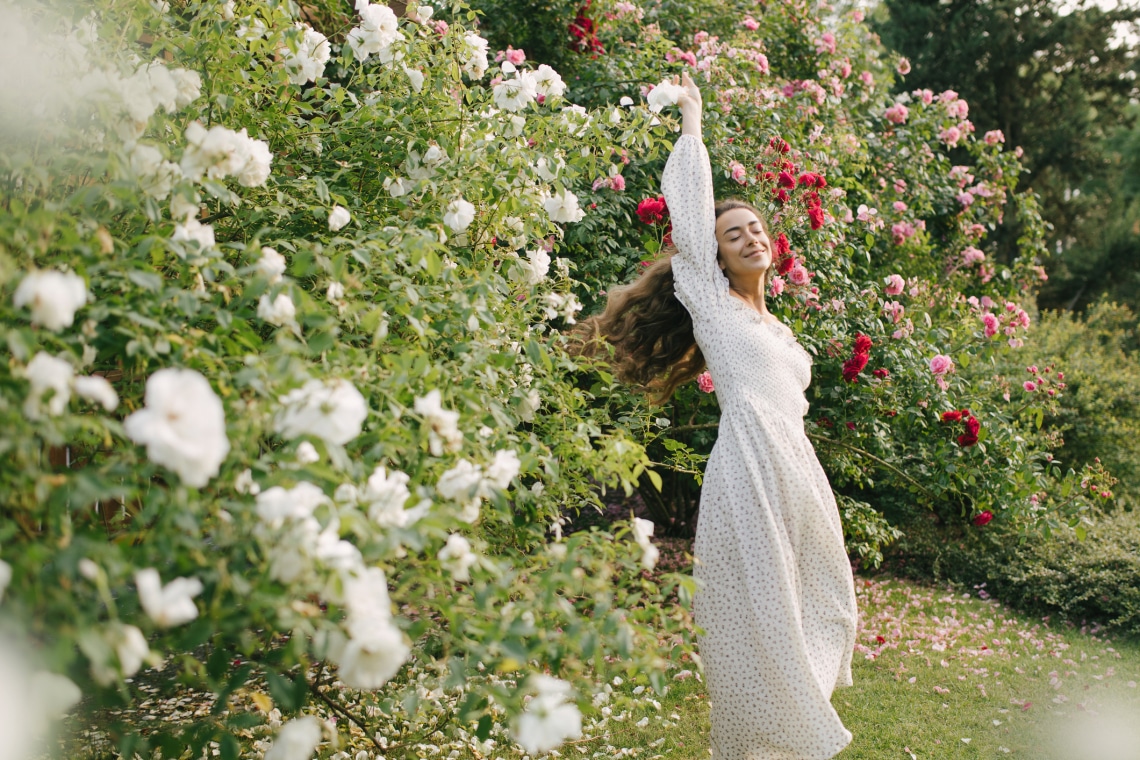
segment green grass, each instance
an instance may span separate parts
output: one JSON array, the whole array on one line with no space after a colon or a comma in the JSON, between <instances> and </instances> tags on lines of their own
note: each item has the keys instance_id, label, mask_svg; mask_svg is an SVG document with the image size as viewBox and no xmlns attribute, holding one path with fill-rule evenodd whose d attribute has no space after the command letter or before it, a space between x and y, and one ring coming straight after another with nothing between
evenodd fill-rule
<instances>
[{"instance_id":1,"label":"green grass","mask_svg":"<svg viewBox=\"0 0 1140 760\"><path fill-rule=\"evenodd\" d=\"M857 579L862 620L854 665L854 687L837 691L832 702L855 738L839 760L879 760L883 758L1029 758L1033 760L1137 760L1140 756L1140 733L1135 726L1140 710L1140 643L1114 640L1093 631L1082 632L1020 617L990 599L893 580ZM624 750L630 757L707 758L708 707L702 685L693 678L672 684L658 711L639 694L642 707L618 722L611 715L603 737L562 749L562 757L610 757ZM643 728L635 725L642 717L651 718Z\"/></svg>"}]
</instances>

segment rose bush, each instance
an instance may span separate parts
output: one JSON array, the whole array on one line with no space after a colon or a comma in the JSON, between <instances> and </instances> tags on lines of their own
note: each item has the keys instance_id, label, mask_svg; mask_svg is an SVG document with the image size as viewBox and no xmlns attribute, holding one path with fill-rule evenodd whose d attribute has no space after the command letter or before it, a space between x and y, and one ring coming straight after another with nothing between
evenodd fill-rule
<instances>
[{"instance_id":1,"label":"rose bush","mask_svg":"<svg viewBox=\"0 0 1140 760\"><path fill-rule=\"evenodd\" d=\"M892 94L892 86L910 67L884 50L856 10L828 17L806 2L767 4L748 13L726 2L719 17L685 29L702 11L669 15L674 5L591 4L602 54L570 57L567 70L568 95L589 106L614 109L653 95L655 83L687 68L705 91L705 140L712 156L717 197L741 197L766 211L779 256L767 303L815 357L808 429L836 490L852 503L907 503L964 523L987 511L1000 521L1023 527L1077 524L1099 500L1073 496L1078 481L1106 483L1109 476L1095 464L1077 473L1053 460L1050 452L1060 441L1040 424L1054 410L1057 396L1010 397L1018 378L999 372L977 373L1025 342L1035 290L1043 277L1043 226L1032 191L1019 189L1020 152L997 133L975 138L967 104L952 91ZM590 308L614 284L636 276L642 260L657 253L668 232L667 210L657 201L664 158L622 155L608 171L622 173L624 191L580 187L591 213L566 235L566 248L584 285L580 299ZM716 402L712 395L682 392L663 410L651 411L669 424L646 427L652 457L685 484L668 484L669 492L695 494L693 472L715 439ZM846 509L849 546L872 562L880 556L877 542L895 535L875 508ZM692 498L674 498L676 514L648 492L645 498L667 531L692 531L695 514ZM996 261L991 238L1017 236L1017 258ZM971 422L952 430L939 421L943 411L969 408ZM858 335L872 344L862 351Z\"/></svg>"},{"instance_id":2,"label":"rose bush","mask_svg":"<svg viewBox=\"0 0 1140 760\"><path fill-rule=\"evenodd\" d=\"M0 604L5 658L35 665L0 684L4 705L50 681L32 712L62 715L83 696L89 710L136 703L138 671L161 663L168 679L216 694L217 712L151 733L113 719L107 731L122 754L200 755L208 744L234 758L265 713L295 714L317 699L366 725L400 714L411 728L387 749L420 741L437 727L416 714L427 692L457 693L451 731L485 741L502 720L526 748L550 748L573 734L600 681L616 670L665 687L661 633L682 632L685 615L654 604L692 589L686 578L652 581L640 572L656 559L648 528L562 537L560 513L598 502L600 489L634 489L650 460L604 391L580 388L560 330L581 310L559 238L585 214L574 182L590 182L623 149L661 153L669 137L645 109L632 109L617 122L569 102L557 70L520 59L496 61L462 5L440 20L428 5L401 20L384 6L194 1L171 4L96 2L85 12L51 1L29 10L0 7L5 27L19 30L34 77L0 85L4 112L27 111L25 123L5 119L0 137L0 323L8 359L0 373L0 445L8 463L0 475ZM323 734L311 718L286 723L269 756L308 756ZM225 710L233 695L251 695L264 714Z\"/></svg>"}]
</instances>

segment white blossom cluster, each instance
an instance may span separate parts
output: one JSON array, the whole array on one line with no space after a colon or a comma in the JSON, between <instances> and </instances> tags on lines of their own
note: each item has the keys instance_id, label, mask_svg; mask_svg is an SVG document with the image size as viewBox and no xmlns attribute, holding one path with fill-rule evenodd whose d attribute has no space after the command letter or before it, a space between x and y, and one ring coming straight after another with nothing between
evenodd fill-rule
<instances>
[{"instance_id":1,"label":"white blossom cluster","mask_svg":"<svg viewBox=\"0 0 1140 760\"><path fill-rule=\"evenodd\" d=\"M46 416L59 416L65 411L70 401L72 391L87 401L99 404L107 411L113 411L118 405L118 395L106 379L97 375L76 377L72 364L65 360L40 351L28 363L22 372L30 385L30 392L25 399L24 412L29 419L37 420Z\"/></svg>"},{"instance_id":2,"label":"white blossom cluster","mask_svg":"<svg viewBox=\"0 0 1140 760\"><path fill-rule=\"evenodd\" d=\"M196 182L201 180L204 176L210 179L222 179L232 176L244 187L258 187L264 185L270 173L271 153L266 142L249 137L244 127L239 133L218 124L207 129L196 121L189 124L185 131L187 147L181 159L180 168L186 178Z\"/></svg>"},{"instance_id":3,"label":"white blossom cluster","mask_svg":"<svg viewBox=\"0 0 1140 760\"><path fill-rule=\"evenodd\" d=\"M357 0L356 8L361 17L361 24L348 32L346 44L353 52L353 57L358 61L363 62L373 55L377 55L385 63L393 60L392 46L398 41L402 41L403 37L398 28L398 20L395 13L387 5L371 3L366 0Z\"/></svg>"},{"instance_id":4,"label":"white blossom cluster","mask_svg":"<svg viewBox=\"0 0 1140 760\"><path fill-rule=\"evenodd\" d=\"M75 312L88 301L88 293L85 281L81 276L71 273L52 270L40 270L27 273L14 293L13 302L16 308L22 308L26 306L30 309L32 322L53 331L57 332L73 324Z\"/></svg>"},{"instance_id":5,"label":"white blossom cluster","mask_svg":"<svg viewBox=\"0 0 1140 760\"><path fill-rule=\"evenodd\" d=\"M489 66L488 55L488 41L475 32L467 32L463 39L464 46L466 54L461 63L462 70L474 79L481 79Z\"/></svg>"},{"instance_id":6,"label":"white blossom cluster","mask_svg":"<svg viewBox=\"0 0 1140 760\"><path fill-rule=\"evenodd\" d=\"M661 112L665 106L675 105L684 91L680 85L675 84L668 80L663 80L650 91L647 96L647 100L650 111L657 113Z\"/></svg>"},{"instance_id":7,"label":"white blossom cluster","mask_svg":"<svg viewBox=\"0 0 1140 760\"><path fill-rule=\"evenodd\" d=\"M327 37L304 23L298 21L295 26L300 32L296 50L286 46L281 52L284 60L285 69L291 83L301 85L316 81L322 74L331 54L330 46Z\"/></svg>"},{"instance_id":8,"label":"white blossom cluster","mask_svg":"<svg viewBox=\"0 0 1140 760\"><path fill-rule=\"evenodd\" d=\"M349 637L342 650L332 657L337 662L339 679L351 688L378 689L397 673L410 654L410 650L403 633L393 621L386 577L381 569L373 567L358 572L345 583L345 603L348 613L345 627Z\"/></svg>"},{"instance_id":9,"label":"white blossom cluster","mask_svg":"<svg viewBox=\"0 0 1140 760\"><path fill-rule=\"evenodd\" d=\"M502 73L516 75L508 79L504 79L493 88L494 101L497 107L513 113L523 110L532 102L546 103L550 100L562 97L565 91L565 85L559 74L550 66L543 64L535 71L518 71L514 65L509 62L504 62L501 67Z\"/></svg>"},{"instance_id":10,"label":"white blossom cluster","mask_svg":"<svg viewBox=\"0 0 1140 760\"><path fill-rule=\"evenodd\" d=\"M520 462L515 452L510 450L499 450L487 468L476 465L465 459L461 460L441 475L437 483L436 491L445 498L459 503L462 508L459 518L465 522L474 523L479 517L482 500L491 496L497 490L506 490L520 469Z\"/></svg>"},{"instance_id":11,"label":"white blossom cluster","mask_svg":"<svg viewBox=\"0 0 1140 760\"><path fill-rule=\"evenodd\" d=\"M542 282L548 274L551 262L551 256L541 247L534 250L528 251L525 258L519 257L518 262L519 280L529 286L535 286Z\"/></svg>"},{"instance_id":12,"label":"white blossom cluster","mask_svg":"<svg viewBox=\"0 0 1140 760\"><path fill-rule=\"evenodd\" d=\"M544 198L543 203L544 208L550 216L552 221L564 223L571 223L580 221L585 216L585 212L579 205L577 196L567 188Z\"/></svg>"}]
</instances>

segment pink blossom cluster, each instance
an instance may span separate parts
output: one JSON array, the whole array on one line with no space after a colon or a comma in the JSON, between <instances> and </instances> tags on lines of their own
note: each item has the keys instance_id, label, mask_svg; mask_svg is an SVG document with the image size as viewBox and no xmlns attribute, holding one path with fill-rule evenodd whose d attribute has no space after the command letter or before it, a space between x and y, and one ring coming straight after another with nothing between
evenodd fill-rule
<instances>
[{"instance_id":1,"label":"pink blossom cluster","mask_svg":"<svg viewBox=\"0 0 1140 760\"><path fill-rule=\"evenodd\" d=\"M908 240L916 234L916 230L915 225L907 221L903 221L891 225L891 229L894 245L903 245Z\"/></svg>"},{"instance_id":2,"label":"pink blossom cluster","mask_svg":"<svg viewBox=\"0 0 1140 760\"><path fill-rule=\"evenodd\" d=\"M959 98L957 93L952 90L946 90L938 97L950 118L966 119L969 112L969 108L968 103L964 100Z\"/></svg>"},{"instance_id":3,"label":"pink blossom cluster","mask_svg":"<svg viewBox=\"0 0 1140 760\"><path fill-rule=\"evenodd\" d=\"M592 190L595 192L602 188L606 188L619 192L626 190L626 183L624 177L620 174L612 176L597 178L592 185Z\"/></svg>"},{"instance_id":4,"label":"pink blossom cluster","mask_svg":"<svg viewBox=\"0 0 1140 760\"><path fill-rule=\"evenodd\" d=\"M1006 141L1003 132L1000 130L992 130L986 132L984 136L984 142L988 145L993 146Z\"/></svg>"},{"instance_id":5,"label":"pink blossom cluster","mask_svg":"<svg viewBox=\"0 0 1140 760\"><path fill-rule=\"evenodd\" d=\"M964 265L969 266L981 262L985 260L985 255L983 251L973 246L969 246L962 251L962 261Z\"/></svg>"},{"instance_id":6,"label":"pink blossom cluster","mask_svg":"<svg viewBox=\"0 0 1140 760\"><path fill-rule=\"evenodd\" d=\"M1025 380L1022 385L1025 392L1040 393L1054 398L1058 392L1066 387L1064 381L1064 372L1053 373L1055 365L1050 365L1041 370L1034 364L1025 369L1031 375L1031 379Z\"/></svg>"},{"instance_id":7,"label":"pink blossom cluster","mask_svg":"<svg viewBox=\"0 0 1140 760\"><path fill-rule=\"evenodd\" d=\"M905 280L900 274L892 274L887 277L885 281L884 294L890 296L896 296L901 294L905 288Z\"/></svg>"},{"instance_id":8,"label":"pink blossom cluster","mask_svg":"<svg viewBox=\"0 0 1140 760\"><path fill-rule=\"evenodd\" d=\"M495 58L496 62L501 62L506 61L517 66L525 62L526 58L524 51L520 49L516 49L510 46L505 50L497 51Z\"/></svg>"},{"instance_id":9,"label":"pink blossom cluster","mask_svg":"<svg viewBox=\"0 0 1140 760\"><path fill-rule=\"evenodd\" d=\"M882 311L891 318L892 323L897 324L902 320L905 313L905 307L900 303L896 301L888 301L883 304Z\"/></svg>"},{"instance_id":10,"label":"pink blossom cluster","mask_svg":"<svg viewBox=\"0 0 1140 760\"><path fill-rule=\"evenodd\" d=\"M834 55L836 51L836 40L834 34L828 32L813 41L816 46L816 53Z\"/></svg>"},{"instance_id":11,"label":"pink blossom cluster","mask_svg":"<svg viewBox=\"0 0 1140 760\"><path fill-rule=\"evenodd\" d=\"M962 188L974 181L974 175L969 173L969 167L956 165L952 167L948 175L949 179L955 182Z\"/></svg>"},{"instance_id":12,"label":"pink blossom cluster","mask_svg":"<svg viewBox=\"0 0 1140 760\"><path fill-rule=\"evenodd\" d=\"M896 104L886 109L884 113L885 118L890 122L894 124L904 124L907 120L909 111L906 106L900 103Z\"/></svg>"},{"instance_id":13,"label":"pink blossom cluster","mask_svg":"<svg viewBox=\"0 0 1140 760\"><path fill-rule=\"evenodd\" d=\"M745 18L741 21L741 25L750 31L754 31L759 29L759 23L751 16L745 16Z\"/></svg>"},{"instance_id":14,"label":"pink blossom cluster","mask_svg":"<svg viewBox=\"0 0 1140 760\"><path fill-rule=\"evenodd\" d=\"M920 100L925 105L931 105L934 99L934 95L932 91L928 89L921 89L913 91L912 96Z\"/></svg>"}]
</instances>

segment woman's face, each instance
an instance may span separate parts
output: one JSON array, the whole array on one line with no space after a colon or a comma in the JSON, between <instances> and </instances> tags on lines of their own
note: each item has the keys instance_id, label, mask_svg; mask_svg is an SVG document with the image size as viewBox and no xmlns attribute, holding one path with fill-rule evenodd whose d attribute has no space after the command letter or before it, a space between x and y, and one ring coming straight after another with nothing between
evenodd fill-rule
<instances>
[{"instance_id":1,"label":"woman's face","mask_svg":"<svg viewBox=\"0 0 1140 760\"><path fill-rule=\"evenodd\" d=\"M772 245L762 223L755 213L745 208L736 208L723 213L717 218L715 231L719 249L718 258L722 269L729 276L735 275L750 278L763 273L772 265Z\"/></svg>"}]
</instances>

